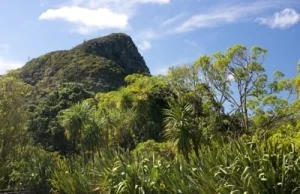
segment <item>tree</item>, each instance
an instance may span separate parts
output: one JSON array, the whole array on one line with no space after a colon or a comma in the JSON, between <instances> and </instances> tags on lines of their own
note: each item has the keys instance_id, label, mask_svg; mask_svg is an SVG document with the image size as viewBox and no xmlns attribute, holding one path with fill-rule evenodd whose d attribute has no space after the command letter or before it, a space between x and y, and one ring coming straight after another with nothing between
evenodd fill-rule
<instances>
[{"instance_id":1,"label":"tree","mask_svg":"<svg viewBox=\"0 0 300 194\"><path fill-rule=\"evenodd\" d=\"M232 131L234 136L244 133L253 133L255 128L269 129L273 126L292 116L285 111L288 106L288 99L281 98L278 94L285 92L287 98L294 93L293 79L284 79L284 74L278 71L274 72L274 77L272 81L268 81L263 65L267 51L259 47L253 47L249 52L245 46L235 45L223 53L218 52L210 56L205 55L200 57L193 65L186 65L170 68L167 78L167 82L174 95L175 100L182 103L189 103L193 110L191 116L193 118L191 122L194 123L193 131L201 135L203 140L205 131L217 132Z\"/></svg>"},{"instance_id":2,"label":"tree","mask_svg":"<svg viewBox=\"0 0 300 194\"><path fill-rule=\"evenodd\" d=\"M76 151L77 145L81 144L82 147L82 138L84 127L84 126L89 119L90 105L86 102L82 102L84 103L78 103L67 109L63 111L61 116L59 117L61 125L65 128L65 134L68 140L71 140L73 146Z\"/></svg>"},{"instance_id":3,"label":"tree","mask_svg":"<svg viewBox=\"0 0 300 194\"><path fill-rule=\"evenodd\" d=\"M194 66L200 70L199 74L202 79L209 87L215 93L214 97L215 101L224 106L226 104L230 106L228 112L240 115L242 125L245 132L249 132L249 116L248 101L254 98L257 98L265 93L265 88L267 81L267 77L264 69L262 65L265 59L267 52L266 50L259 47L253 47L248 53L247 48L241 45L235 45L227 50L226 54L216 53L212 56L202 56L195 62Z\"/></svg>"},{"instance_id":4,"label":"tree","mask_svg":"<svg viewBox=\"0 0 300 194\"><path fill-rule=\"evenodd\" d=\"M120 147L124 149L131 149L135 147L136 143L134 138L134 134L133 129L136 123L137 113L132 109L119 109L115 107L107 109L107 108L102 107L96 110L98 122L101 127L101 138L104 144L100 145L102 146L106 145L106 148L112 148L110 147L116 148Z\"/></svg>"},{"instance_id":5,"label":"tree","mask_svg":"<svg viewBox=\"0 0 300 194\"><path fill-rule=\"evenodd\" d=\"M27 116L25 104L26 104L26 97L30 91L30 86L18 80L17 78L8 76L0 76L0 119L1 123L0 128L0 185L1 188L1 178L4 177L4 182L8 182L8 173L5 169L8 162L11 156L13 156L18 146L19 145L28 141L25 131L25 127Z\"/></svg>"},{"instance_id":6,"label":"tree","mask_svg":"<svg viewBox=\"0 0 300 194\"><path fill-rule=\"evenodd\" d=\"M64 110L77 103L84 99L90 98L93 94L88 91L84 85L77 83L66 83L61 85L58 89L49 94L46 98L37 104L36 106L32 105L30 108L30 113L29 124L28 128L32 133L35 144L41 144L45 150L58 151L63 154L66 154L72 152L72 146L69 141L65 137L64 130L62 126L60 125L58 116L62 110Z\"/></svg>"},{"instance_id":7,"label":"tree","mask_svg":"<svg viewBox=\"0 0 300 194\"><path fill-rule=\"evenodd\" d=\"M162 77L154 76L151 77L137 74L133 74L126 77L127 86L119 89L120 90L106 93L100 93L96 94L95 98L97 101L99 110L103 111L103 118L106 118L106 127L109 122L111 126L112 121L118 117L109 115L125 113L128 111L130 115L134 115L133 119L130 123L134 123L131 130L133 134L135 142L142 142L151 139L158 141L163 141L163 109L167 107L167 99L170 97L169 90L166 86L166 82ZM125 118L126 120L131 119ZM134 114L130 113L134 112Z\"/></svg>"},{"instance_id":8,"label":"tree","mask_svg":"<svg viewBox=\"0 0 300 194\"><path fill-rule=\"evenodd\" d=\"M82 134L82 146L87 149L92 156L93 162L94 160L94 154L97 150L99 155L100 153L100 148L104 147L106 145L107 141L105 137L104 131L105 133L104 127L102 121L103 121L98 113L98 112L93 109L89 111L89 117L84 122L84 124Z\"/></svg>"},{"instance_id":9,"label":"tree","mask_svg":"<svg viewBox=\"0 0 300 194\"><path fill-rule=\"evenodd\" d=\"M192 133L191 116L190 114L192 110L192 106L188 104L183 105L177 102L171 102L173 103L169 103L169 109L164 110L165 116L165 121L164 119L165 127L165 137L175 143L176 146L179 153L182 153L186 161L189 162L189 155L192 149L191 143L192 137Z\"/></svg>"}]
</instances>

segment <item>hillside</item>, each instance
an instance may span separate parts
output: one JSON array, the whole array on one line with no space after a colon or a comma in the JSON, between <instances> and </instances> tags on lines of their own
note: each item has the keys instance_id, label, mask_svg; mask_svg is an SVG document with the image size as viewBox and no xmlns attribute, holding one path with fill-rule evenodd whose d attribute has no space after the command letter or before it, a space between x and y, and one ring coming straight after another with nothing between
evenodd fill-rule
<instances>
[{"instance_id":1,"label":"hillside","mask_svg":"<svg viewBox=\"0 0 300 194\"><path fill-rule=\"evenodd\" d=\"M91 92L87 84L77 83L61 83L71 81L92 82L95 89L108 90L122 83L121 76L132 71L140 71L143 66L135 64L134 54L140 55L127 49L128 43L117 40L120 35L112 35L107 37L88 41L69 51L54 52L34 60L22 69L22 73L31 68L32 78L27 80L34 88L20 80L14 72L0 77L0 194L11 190L45 194L56 193L72 194L133 193L184 193L188 194L245 193L300 194L300 174L300 108L300 72L295 78L288 78L280 71L274 72L274 77L268 78L262 59L266 57L267 51L260 47L252 47L251 51L242 45L235 45L223 52L200 56L193 64L171 67L166 76L147 76L139 74L133 74L125 77L126 85L110 92ZM40 91L43 85L49 89L60 86L41 98L31 91L35 88ZM28 104L28 98L30 94L36 98L35 104ZM93 71L98 71L93 78ZM228 79L232 74L234 79Z\"/></svg>"},{"instance_id":2,"label":"hillside","mask_svg":"<svg viewBox=\"0 0 300 194\"><path fill-rule=\"evenodd\" d=\"M72 82L76 82L86 84L95 92L109 91L117 88L123 85L125 76L134 73L139 73L150 74L143 58L138 51L137 48L132 40L128 35L121 33L115 33L106 36L86 41L70 50L58 51L51 52L31 60L20 69L21 78L27 83L34 86L38 94L48 93L63 83Z\"/></svg>"}]
</instances>

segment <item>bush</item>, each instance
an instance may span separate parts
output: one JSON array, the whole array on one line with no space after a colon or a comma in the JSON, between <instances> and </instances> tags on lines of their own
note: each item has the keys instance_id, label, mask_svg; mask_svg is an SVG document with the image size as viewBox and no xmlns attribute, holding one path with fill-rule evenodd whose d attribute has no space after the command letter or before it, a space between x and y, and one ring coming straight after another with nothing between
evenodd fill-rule
<instances>
[{"instance_id":1,"label":"bush","mask_svg":"<svg viewBox=\"0 0 300 194\"><path fill-rule=\"evenodd\" d=\"M146 157L153 156L158 159L174 160L176 153L175 148L173 144L169 142L160 143L156 142L153 140L148 140L148 141L140 143L137 146L133 152L134 155L137 156L142 156Z\"/></svg>"},{"instance_id":2,"label":"bush","mask_svg":"<svg viewBox=\"0 0 300 194\"><path fill-rule=\"evenodd\" d=\"M51 179L52 186L57 193L149 193L199 193L203 194L220 193L300 193L300 161L299 153L295 151L293 145L283 146L278 144L245 142L244 140L239 140L231 144L221 144L217 146L203 146L199 151L200 158L193 157L188 165L184 160L166 157L160 154L161 148L166 149L168 144L161 144L151 141L140 144L132 153L106 151L96 158L94 163L85 164L80 160L74 160L59 166L59 170L55 169L54 174Z\"/></svg>"},{"instance_id":3,"label":"bush","mask_svg":"<svg viewBox=\"0 0 300 194\"><path fill-rule=\"evenodd\" d=\"M40 193L46 193L50 191L50 185L48 181L50 177L50 169L53 169L55 161L59 159L58 153L51 153L47 152L40 148L36 147L27 146L19 149L20 156L20 160L12 163L11 166L12 172L10 176L10 183L13 189L21 190L26 189L36 191Z\"/></svg>"}]
</instances>

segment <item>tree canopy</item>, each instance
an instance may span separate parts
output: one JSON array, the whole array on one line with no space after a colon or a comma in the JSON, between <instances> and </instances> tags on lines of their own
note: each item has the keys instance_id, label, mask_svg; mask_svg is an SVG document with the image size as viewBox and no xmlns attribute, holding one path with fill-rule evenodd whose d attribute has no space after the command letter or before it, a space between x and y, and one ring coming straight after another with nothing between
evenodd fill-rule
<instances>
[{"instance_id":1,"label":"tree canopy","mask_svg":"<svg viewBox=\"0 0 300 194\"><path fill-rule=\"evenodd\" d=\"M287 78L281 71L275 71L272 76L264 66L268 51L259 47L247 48L241 45L236 45L223 52L200 56L193 64L171 67L167 75L155 76L134 73L125 77L124 84L115 90L92 93L93 89L84 84L75 82L64 83L36 102L32 103L32 96L37 91L18 78L18 71L0 77L0 190L32 190L39 193L205 193L300 193L300 175L300 130L300 102L299 98L300 84L300 72L296 78ZM92 52L91 47L100 47L92 41L80 46L88 52Z\"/></svg>"}]
</instances>

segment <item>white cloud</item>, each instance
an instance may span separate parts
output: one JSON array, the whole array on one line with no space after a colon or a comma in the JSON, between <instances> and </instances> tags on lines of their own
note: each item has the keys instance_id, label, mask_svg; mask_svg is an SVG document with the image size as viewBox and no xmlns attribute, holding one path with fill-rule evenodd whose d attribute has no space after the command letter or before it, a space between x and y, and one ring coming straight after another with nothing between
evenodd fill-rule
<instances>
[{"instance_id":1,"label":"white cloud","mask_svg":"<svg viewBox=\"0 0 300 194\"><path fill-rule=\"evenodd\" d=\"M25 64L23 62L15 60L8 60L0 56L0 75L4 74L9 70L16 69L21 67ZM0 44L0 54L7 53L10 51L10 45L8 44Z\"/></svg>"},{"instance_id":2,"label":"white cloud","mask_svg":"<svg viewBox=\"0 0 300 194\"><path fill-rule=\"evenodd\" d=\"M232 74L229 74L227 77L228 80L230 81L234 81L235 78L234 77Z\"/></svg>"},{"instance_id":3,"label":"white cloud","mask_svg":"<svg viewBox=\"0 0 300 194\"><path fill-rule=\"evenodd\" d=\"M135 42L137 42L137 46L141 52L142 51L143 51L151 49L152 47L151 41L160 37L160 35L152 29L150 28L151 29L147 29L141 30L135 34L134 39Z\"/></svg>"},{"instance_id":4,"label":"white cloud","mask_svg":"<svg viewBox=\"0 0 300 194\"><path fill-rule=\"evenodd\" d=\"M272 16L264 18L259 18L255 21L257 21L262 25L266 25L270 27L271 28L279 28L283 29L288 28L296 24L300 21L300 14L298 13L293 9L290 9L288 8L281 11L282 12L277 12Z\"/></svg>"},{"instance_id":5,"label":"white cloud","mask_svg":"<svg viewBox=\"0 0 300 194\"><path fill-rule=\"evenodd\" d=\"M76 7L64 7L57 9L50 9L40 15L39 20L55 20L60 19L78 25L78 32L84 34L88 33L95 30L110 29L108 28L125 29L128 25L128 17L124 14L115 13L105 8L99 8L94 10L86 8Z\"/></svg>"},{"instance_id":6,"label":"white cloud","mask_svg":"<svg viewBox=\"0 0 300 194\"><path fill-rule=\"evenodd\" d=\"M0 75L4 74L9 70L16 69L21 67L25 64L24 63L20 61L6 60L0 57Z\"/></svg>"},{"instance_id":7,"label":"white cloud","mask_svg":"<svg viewBox=\"0 0 300 194\"><path fill-rule=\"evenodd\" d=\"M194 46L194 47L199 48L199 46L195 41L191 40L185 39L184 42L189 45Z\"/></svg>"},{"instance_id":8,"label":"white cloud","mask_svg":"<svg viewBox=\"0 0 300 194\"><path fill-rule=\"evenodd\" d=\"M173 24L179 20L187 14L182 13L182 14L177 15L168 19L161 24L161 26L165 27L166 26L172 25Z\"/></svg>"},{"instance_id":9,"label":"white cloud","mask_svg":"<svg viewBox=\"0 0 300 194\"><path fill-rule=\"evenodd\" d=\"M75 5L79 5L88 6L94 8L99 8L100 6L104 6L112 8L113 7L121 6L125 7L128 6L132 6L138 4L152 3L153 4L167 4L171 2L171 0L71 0L71 4Z\"/></svg>"},{"instance_id":10,"label":"white cloud","mask_svg":"<svg viewBox=\"0 0 300 194\"><path fill-rule=\"evenodd\" d=\"M138 0L135 2L146 3L153 3L162 4L166 4L170 3L171 0Z\"/></svg>"},{"instance_id":11,"label":"white cloud","mask_svg":"<svg viewBox=\"0 0 300 194\"><path fill-rule=\"evenodd\" d=\"M273 8L278 6L282 4L282 2L275 0L271 2L269 1L257 1L253 3L242 4L221 6L217 6L211 10L204 13L198 14L192 16L180 25L175 28L173 32L178 33L191 31L196 29L205 28L209 28L216 27L221 25L233 23L249 19L250 18L267 9Z\"/></svg>"},{"instance_id":12,"label":"white cloud","mask_svg":"<svg viewBox=\"0 0 300 194\"><path fill-rule=\"evenodd\" d=\"M148 41L144 41L146 40L142 41L139 43L138 44L138 48L142 51L148 50L152 48L152 46L150 42Z\"/></svg>"},{"instance_id":13,"label":"white cloud","mask_svg":"<svg viewBox=\"0 0 300 194\"><path fill-rule=\"evenodd\" d=\"M89 33L105 29L121 29L123 30L129 28L129 20L135 15L135 11L138 4L145 4L149 3L156 4L168 4L172 0L69 0L69 3L65 4L57 9L51 9L47 10L40 15L39 20L62 20L76 25L76 32L83 34L89 34Z\"/></svg>"},{"instance_id":14,"label":"white cloud","mask_svg":"<svg viewBox=\"0 0 300 194\"><path fill-rule=\"evenodd\" d=\"M221 13L207 14L203 14L195 15L190 18L181 25L176 28L176 31L179 32L185 32L193 30L199 28L203 28L214 27L221 24L233 22L235 20L236 16L236 14L234 13L228 13L230 12L225 13L219 12Z\"/></svg>"}]
</instances>

